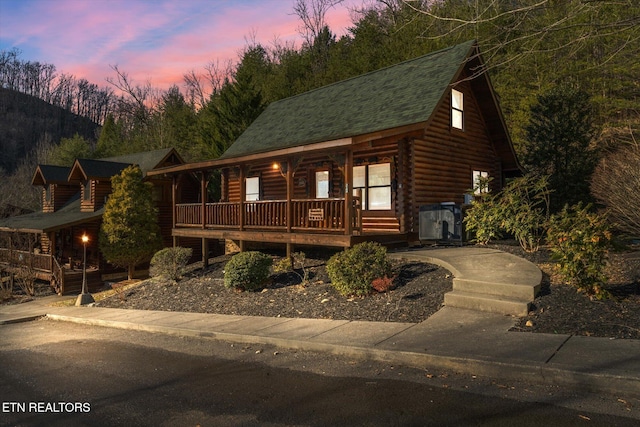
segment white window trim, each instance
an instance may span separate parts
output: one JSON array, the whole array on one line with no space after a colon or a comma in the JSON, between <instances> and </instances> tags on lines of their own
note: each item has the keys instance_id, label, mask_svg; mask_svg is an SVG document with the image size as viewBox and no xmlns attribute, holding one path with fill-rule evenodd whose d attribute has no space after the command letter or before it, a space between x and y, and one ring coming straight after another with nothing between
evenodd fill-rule
<instances>
[{"instance_id":1,"label":"white window trim","mask_svg":"<svg viewBox=\"0 0 640 427\"><path fill-rule=\"evenodd\" d=\"M254 177L249 177L245 178L245 196L244 194L245 201L255 201L260 200L260 178L261 177L258 176ZM253 193L255 192L248 193L247 190L249 186L248 184L249 180L254 181L254 179L257 184L257 192Z\"/></svg>"},{"instance_id":2,"label":"white window trim","mask_svg":"<svg viewBox=\"0 0 640 427\"><path fill-rule=\"evenodd\" d=\"M353 191L360 190L362 195L361 205L363 210L376 211L388 211L393 209L393 204L392 183L393 179L391 175L391 162L384 162L382 163L375 163L367 165L355 166L354 169L357 167L365 167L365 179L364 186L354 186ZM389 183L384 185L371 185L369 181L369 167L374 166L385 165L385 164L389 166ZM389 188L389 207L375 209L371 209L369 205L371 199L369 193L371 189L379 189L382 188Z\"/></svg>"},{"instance_id":3,"label":"white window trim","mask_svg":"<svg viewBox=\"0 0 640 427\"><path fill-rule=\"evenodd\" d=\"M486 171L474 170L472 173L472 187L474 190L474 194L477 195L490 192L488 186L482 188L478 185L480 178L485 179L489 179L489 173Z\"/></svg>"},{"instance_id":4,"label":"white window trim","mask_svg":"<svg viewBox=\"0 0 640 427\"><path fill-rule=\"evenodd\" d=\"M451 127L457 129L464 130L464 95L462 92L455 89L451 89ZM460 101L460 105L455 105L457 104L456 100L458 97Z\"/></svg>"}]
</instances>

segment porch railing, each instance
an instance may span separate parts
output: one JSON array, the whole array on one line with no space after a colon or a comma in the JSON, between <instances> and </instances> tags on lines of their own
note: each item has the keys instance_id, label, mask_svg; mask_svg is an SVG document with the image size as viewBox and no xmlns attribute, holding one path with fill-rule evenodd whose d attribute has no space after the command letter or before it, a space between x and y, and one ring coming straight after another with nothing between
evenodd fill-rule
<instances>
[{"instance_id":1,"label":"porch railing","mask_svg":"<svg viewBox=\"0 0 640 427\"><path fill-rule=\"evenodd\" d=\"M27 251L13 250L5 248L0 248L0 262L8 264L12 266L29 266L36 270L50 272L52 271L52 256L48 254L40 254L32 253Z\"/></svg>"},{"instance_id":2,"label":"porch railing","mask_svg":"<svg viewBox=\"0 0 640 427\"><path fill-rule=\"evenodd\" d=\"M345 230L345 199L341 198L334 199L297 199L291 201L292 219L290 225L293 230L308 230L341 231ZM201 203L189 203L176 205L176 227L234 228L240 228L240 202L225 202L223 203L209 203L205 205L204 215L205 223L202 222L203 208ZM268 200L266 201L248 201L243 203L244 209L243 222L242 226L248 229L273 229L286 230L288 225L287 218L287 200ZM350 221L352 228L358 230L361 224L359 199L355 197Z\"/></svg>"}]
</instances>

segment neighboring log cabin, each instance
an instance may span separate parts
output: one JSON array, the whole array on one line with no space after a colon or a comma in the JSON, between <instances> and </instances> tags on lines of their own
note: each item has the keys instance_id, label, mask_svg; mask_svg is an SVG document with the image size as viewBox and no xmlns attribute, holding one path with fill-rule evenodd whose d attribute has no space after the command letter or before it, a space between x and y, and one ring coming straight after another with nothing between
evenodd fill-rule
<instances>
[{"instance_id":1,"label":"neighboring log cabin","mask_svg":"<svg viewBox=\"0 0 640 427\"><path fill-rule=\"evenodd\" d=\"M172 210L171 195L172 181L161 176L148 176L151 170L161 167L169 167L185 163L173 148L158 150L96 160L77 159L71 168L46 165L38 165L31 183L42 188L42 211L25 215L11 217L0 220L0 263L9 269L27 268L40 279L49 280L59 294L68 294L80 291L82 275L83 247L81 237L86 234L89 238L87 245L87 279L90 289L101 285L104 281L127 273L106 263L98 248L98 234L106 200L111 192L111 178L130 165L139 165L145 179L153 183L153 195L158 211L158 218L165 246L172 245ZM197 182L192 180L191 186L197 189Z\"/></svg>"},{"instance_id":2,"label":"neighboring log cabin","mask_svg":"<svg viewBox=\"0 0 640 427\"><path fill-rule=\"evenodd\" d=\"M476 43L471 41L383 69L272 103L219 159L152 170L149 175L171 177L173 181L173 236L175 245L185 238L202 239L203 253L207 253L210 241L235 241L243 250L248 242L285 244L289 253L295 245L349 247L364 240L374 240L386 244L407 244L418 240L418 213L422 205L450 202L461 204L477 176L492 177L492 187L500 188L506 177L520 174L520 168L488 75L481 71L483 65ZM200 178L200 195L180 186L184 176L195 174ZM220 175L221 195L219 200L208 200L210 177Z\"/></svg>"}]
</instances>

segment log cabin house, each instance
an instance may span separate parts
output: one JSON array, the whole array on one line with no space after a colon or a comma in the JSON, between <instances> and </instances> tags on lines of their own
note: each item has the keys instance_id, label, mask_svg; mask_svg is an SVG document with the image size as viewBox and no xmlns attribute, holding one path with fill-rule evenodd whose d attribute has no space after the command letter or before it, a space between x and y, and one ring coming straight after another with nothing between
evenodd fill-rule
<instances>
[{"instance_id":1,"label":"log cabin house","mask_svg":"<svg viewBox=\"0 0 640 427\"><path fill-rule=\"evenodd\" d=\"M173 166L184 163L179 154L171 148L107 158L98 160L88 159L77 159L71 168L46 165L38 165L31 183L42 188L42 210L31 214L16 216L0 220L0 261L8 270L27 265L40 280L48 280L59 295L80 292L84 248L81 237L86 234L89 238L86 249L87 281L90 289L101 286L104 280L127 274L110 265L103 259L98 248L98 235L105 202L111 191L111 178L132 164L139 165L145 178L153 183L153 195L158 211L158 217L165 246L172 245L171 228L172 209L171 198L171 180L158 176L149 177L149 172L156 168ZM197 190L197 181L190 184Z\"/></svg>"},{"instance_id":2,"label":"log cabin house","mask_svg":"<svg viewBox=\"0 0 640 427\"><path fill-rule=\"evenodd\" d=\"M479 175L493 177L492 186L500 189L506 177L519 174L520 168L487 72L480 72L483 66L476 42L470 41L408 61L272 103L247 129L220 158L152 170L149 175L171 177L173 181L173 236L175 245L185 238L201 238L204 253L208 253L210 241L235 241L243 251L248 242L285 244L289 254L296 244L347 248L366 239L387 244L407 244L418 240L420 206L445 202L463 203L465 195ZM180 187L184 174L197 174L201 183L200 195L189 194ZM209 178L215 172L221 175L221 198L215 202L207 200Z\"/></svg>"}]
</instances>

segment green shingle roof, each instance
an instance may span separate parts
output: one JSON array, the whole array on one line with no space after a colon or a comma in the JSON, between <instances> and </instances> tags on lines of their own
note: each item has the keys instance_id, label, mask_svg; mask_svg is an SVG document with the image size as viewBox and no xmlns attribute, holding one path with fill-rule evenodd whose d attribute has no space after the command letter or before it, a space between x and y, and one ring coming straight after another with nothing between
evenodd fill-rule
<instances>
[{"instance_id":1,"label":"green shingle roof","mask_svg":"<svg viewBox=\"0 0 640 427\"><path fill-rule=\"evenodd\" d=\"M170 154L173 148L165 148L156 150L131 154L111 157L101 159L99 160L130 164L135 164L139 166L144 174L150 170L154 169L156 166Z\"/></svg>"},{"instance_id":2,"label":"green shingle roof","mask_svg":"<svg viewBox=\"0 0 640 427\"><path fill-rule=\"evenodd\" d=\"M31 181L32 185L62 184L67 183L69 172L70 174L70 168L66 167L49 165L38 165Z\"/></svg>"},{"instance_id":3,"label":"green shingle roof","mask_svg":"<svg viewBox=\"0 0 640 427\"><path fill-rule=\"evenodd\" d=\"M76 159L77 162L89 179L109 179L114 176L119 174L123 170L131 164L127 163L123 163L110 161L89 159Z\"/></svg>"},{"instance_id":4,"label":"green shingle roof","mask_svg":"<svg viewBox=\"0 0 640 427\"><path fill-rule=\"evenodd\" d=\"M355 136L417 123L428 120L443 95L475 45L475 40L464 43L366 74L272 103L265 110L220 158L230 158Z\"/></svg>"},{"instance_id":5,"label":"green shingle roof","mask_svg":"<svg viewBox=\"0 0 640 427\"><path fill-rule=\"evenodd\" d=\"M70 226L75 224L79 224L98 219L102 216L104 209L100 209L94 212L81 212L79 195L77 195L61 209L55 212L50 213L36 212L29 214L11 217L0 220L0 230L12 231L35 232L44 232L53 231Z\"/></svg>"}]
</instances>

